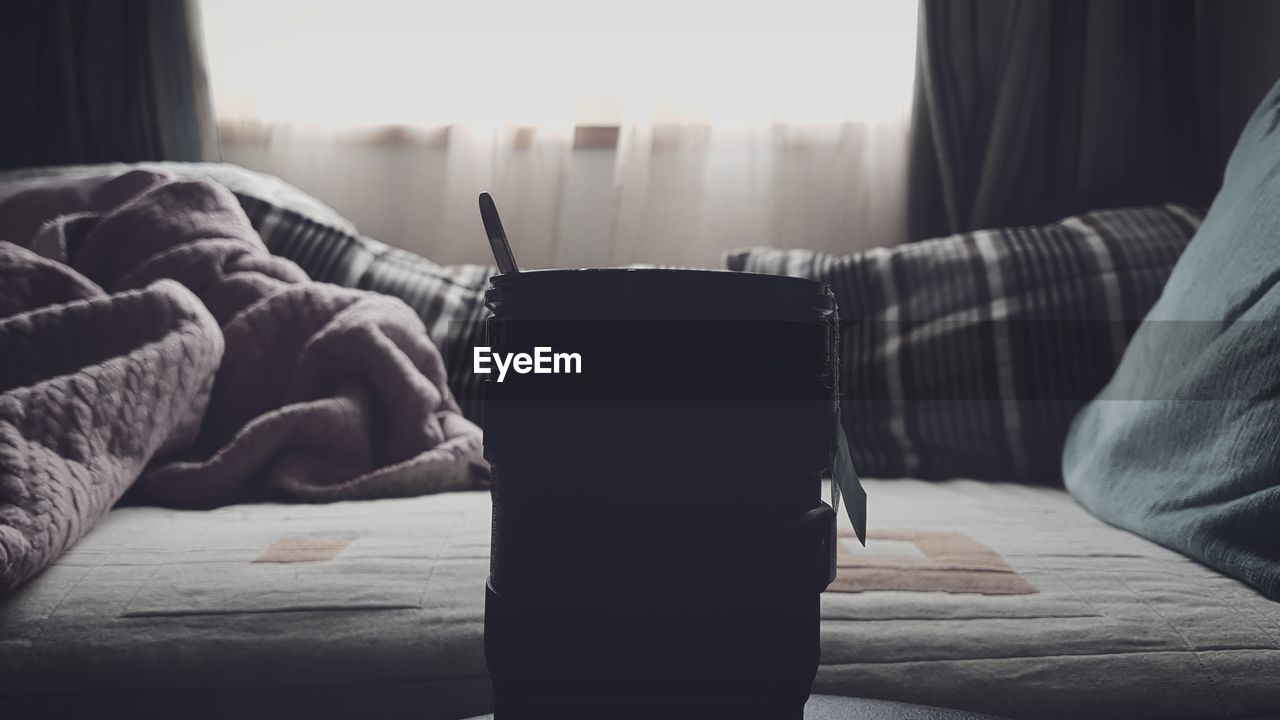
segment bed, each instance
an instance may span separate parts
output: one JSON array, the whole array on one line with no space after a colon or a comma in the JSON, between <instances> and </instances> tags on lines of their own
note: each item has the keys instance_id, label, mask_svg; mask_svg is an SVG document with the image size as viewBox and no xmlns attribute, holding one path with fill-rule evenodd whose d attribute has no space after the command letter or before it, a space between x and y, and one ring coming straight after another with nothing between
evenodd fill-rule
<instances>
[{"instance_id":1,"label":"bed","mask_svg":"<svg viewBox=\"0 0 1280 720\"><path fill-rule=\"evenodd\" d=\"M131 506L117 509L57 563L0 604L0 703L9 718L92 713L96 716L269 717L279 716L460 718L490 711L490 691L483 655L483 582L488 569L489 498L474 492L324 505L238 505L200 513ZM823 599L823 656L814 691L963 708L1015 717L1180 718L1268 718L1280 709L1280 605L1178 554L1095 520L1059 489L963 480L933 482L906 479L867 481L874 534L866 551L846 546L842 556L901 570L923 562L911 548L936 533L965 538L997 555L1027 587L987 587L987 593L946 591L946 572L932 591L827 592Z\"/></svg>"},{"instance_id":2,"label":"bed","mask_svg":"<svg viewBox=\"0 0 1280 720\"><path fill-rule=\"evenodd\" d=\"M483 583L488 571L489 497L481 491L319 505L241 504L204 512L119 506L47 570L0 602L0 709L4 717L274 717L278 716L464 718L491 710L491 692L483 654ZM844 539L835 589L823 595L823 656L814 691L960 708L1020 718L1280 718L1280 606L1236 580L1095 518L1065 494L1058 477L1042 473L1024 482L900 479L867 481L871 537L865 550ZM399 296L416 310L451 364L450 383L465 408L477 408L473 374L460 371L480 318L487 268L445 268L370 240L317 201L273 179L228 166L164 166L184 177L209 177L231 188L271 251L297 261L313 278ZM1195 228L1191 221L1175 233L1121 243L1136 253L1167 246L1170 265ZM102 173L99 166L40 170L0 175L0 196L29 180L67 173ZM976 443L966 434L963 447L980 449L973 473L987 467L992 452L1021 440L997 435ZM1142 229L1171 223L1133 223L1133 211L1101 216L1100 225ZM893 474L871 456L858 464L867 473ZM1028 248L1059 247L1066 234L1044 229L1058 244L1026 244ZM1036 454L1056 469L1058 452Z\"/></svg>"}]
</instances>

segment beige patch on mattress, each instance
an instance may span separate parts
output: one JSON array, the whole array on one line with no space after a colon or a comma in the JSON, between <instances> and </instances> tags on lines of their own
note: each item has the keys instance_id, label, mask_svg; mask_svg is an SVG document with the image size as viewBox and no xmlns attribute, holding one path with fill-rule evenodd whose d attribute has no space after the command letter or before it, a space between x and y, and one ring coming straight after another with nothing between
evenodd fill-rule
<instances>
[{"instance_id":1,"label":"beige patch on mattress","mask_svg":"<svg viewBox=\"0 0 1280 720\"><path fill-rule=\"evenodd\" d=\"M259 563L287 563L324 561L334 559L352 542L352 538L294 537L286 537L275 542L252 562Z\"/></svg>"},{"instance_id":2,"label":"beige patch on mattress","mask_svg":"<svg viewBox=\"0 0 1280 720\"><path fill-rule=\"evenodd\" d=\"M1036 594L1037 589L1020 576L994 551L961 532L908 530L882 530L869 532L866 548L857 547L851 530L841 529L837 542L837 576L827 590L835 592L899 591L924 592L971 593L991 595Z\"/></svg>"}]
</instances>

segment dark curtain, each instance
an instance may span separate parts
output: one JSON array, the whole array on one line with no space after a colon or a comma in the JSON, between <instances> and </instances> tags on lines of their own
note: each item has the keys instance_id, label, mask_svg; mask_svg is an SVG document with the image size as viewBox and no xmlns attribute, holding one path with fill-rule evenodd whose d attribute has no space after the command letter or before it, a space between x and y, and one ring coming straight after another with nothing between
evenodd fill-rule
<instances>
[{"instance_id":1,"label":"dark curtain","mask_svg":"<svg viewBox=\"0 0 1280 720\"><path fill-rule=\"evenodd\" d=\"M4 109L0 114L0 167L116 161L219 159L220 154L205 72L198 13L194 0L19 0L0 3L0 96Z\"/></svg>"},{"instance_id":2,"label":"dark curtain","mask_svg":"<svg viewBox=\"0 0 1280 720\"><path fill-rule=\"evenodd\" d=\"M1197 115L1196 4L1193 0L921 0L915 106L911 139L910 234L917 239L989 227L1046 222L1084 209L1164 201L1203 202L1212 192L1215 180L1205 166Z\"/></svg>"}]
</instances>

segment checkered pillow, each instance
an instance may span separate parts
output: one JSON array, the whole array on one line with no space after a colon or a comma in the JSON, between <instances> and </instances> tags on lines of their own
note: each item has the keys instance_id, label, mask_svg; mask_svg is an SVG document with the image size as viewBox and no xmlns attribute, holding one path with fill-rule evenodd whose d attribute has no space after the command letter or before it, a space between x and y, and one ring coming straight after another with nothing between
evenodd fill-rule
<instances>
[{"instance_id":1,"label":"checkered pillow","mask_svg":"<svg viewBox=\"0 0 1280 720\"><path fill-rule=\"evenodd\" d=\"M840 257L810 251L755 248L730 252L725 260L730 270L793 275L830 283L841 313L843 419L856 466L864 476L955 477L1061 483L1061 451L1071 418L1111 377L1135 328L1159 296L1170 271L1202 219L1201 212L1174 204L1083 213L1050 225L987 230Z\"/></svg>"}]
</instances>

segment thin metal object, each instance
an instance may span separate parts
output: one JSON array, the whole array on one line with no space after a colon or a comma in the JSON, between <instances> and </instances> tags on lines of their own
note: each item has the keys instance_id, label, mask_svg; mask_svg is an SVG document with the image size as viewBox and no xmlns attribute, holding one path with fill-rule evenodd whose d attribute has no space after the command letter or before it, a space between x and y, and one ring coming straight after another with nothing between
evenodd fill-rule
<instances>
[{"instance_id":1,"label":"thin metal object","mask_svg":"<svg viewBox=\"0 0 1280 720\"><path fill-rule=\"evenodd\" d=\"M479 196L479 206L482 219L494 257L500 273L518 273L519 270L504 230L494 202L489 193L483 191Z\"/></svg>"}]
</instances>

